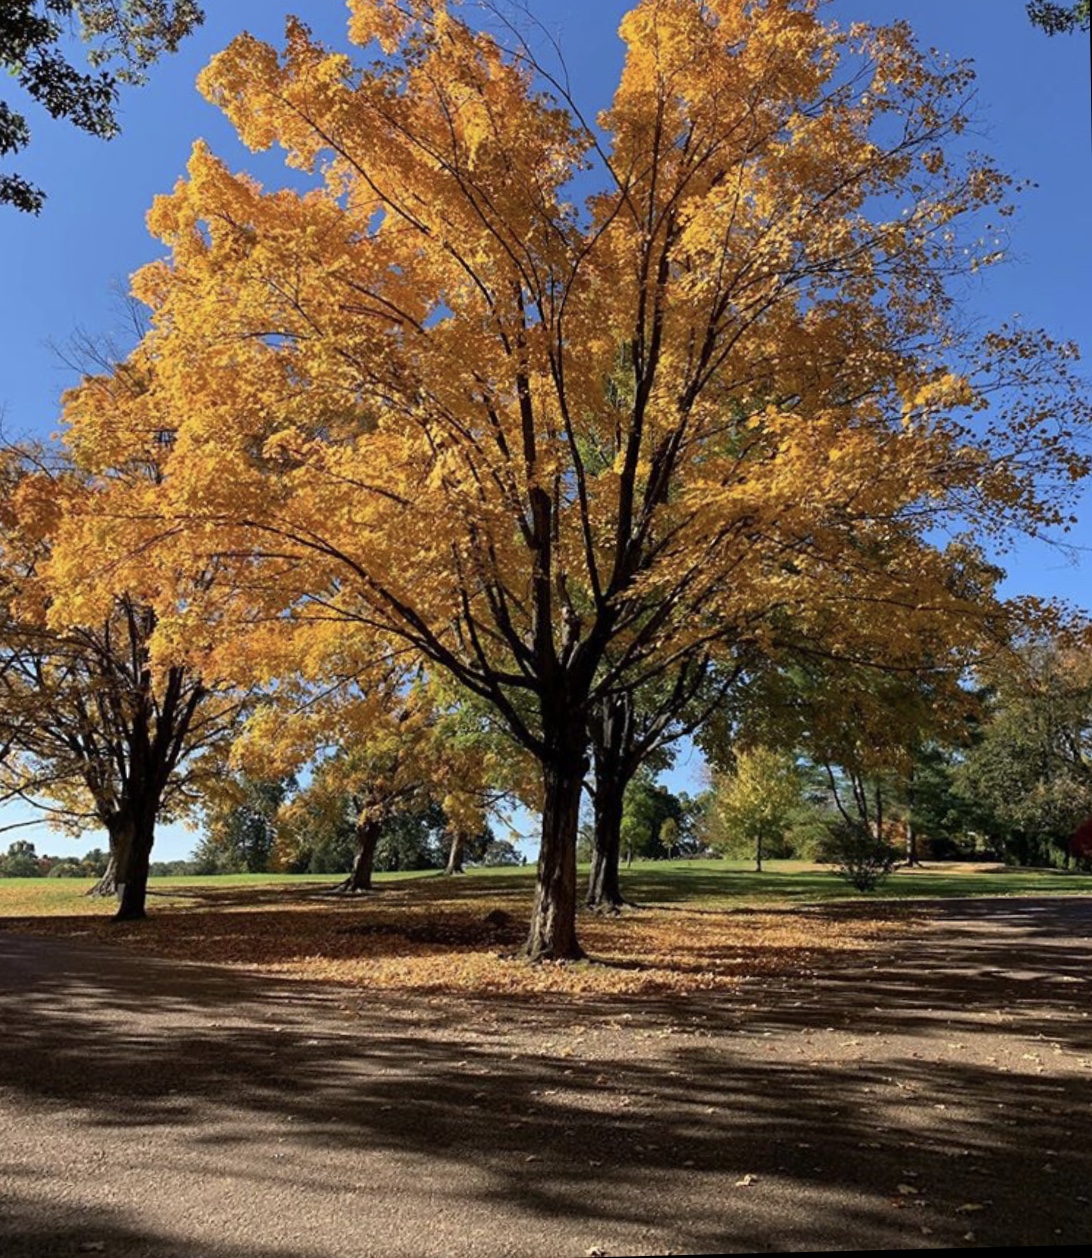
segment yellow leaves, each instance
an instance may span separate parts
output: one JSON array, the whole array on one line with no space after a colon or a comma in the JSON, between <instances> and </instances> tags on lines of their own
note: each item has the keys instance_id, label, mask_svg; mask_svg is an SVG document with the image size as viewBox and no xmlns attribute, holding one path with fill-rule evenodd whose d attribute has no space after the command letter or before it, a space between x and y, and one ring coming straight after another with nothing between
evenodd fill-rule
<instances>
[{"instance_id":1,"label":"yellow leaves","mask_svg":"<svg viewBox=\"0 0 1092 1258\"><path fill-rule=\"evenodd\" d=\"M270 108L245 111L242 104L263 88L267 91L280 80L280 67L276 52L273 47L244 32L235 38L227 49L213 57L209 64L198 76L197 85L206 99L222 108L237 123L241 140L254 150L268 149L278 139L277 114Z\"/></svg>"},{"instance_id":2,"label":"yellow leaves","mask_svg":"<svg viewBox=\"0 0 1092 1258\"><path fill-rule=\"evenodd\" d=\"M375 40L387 55L392 54L407 35L416 16L429 14L433 6L410 0L405 0L401 3L396 0L349 0L350 15L348 31L351 42L363 47Z\"/></svg>"},{"instance_id":3,"label":"yellow leaves","mask_svg":"<svg viewBox=\"0 0 1092 1258\"><path fill-rule=\"evenodd\" d=\"M353 0L350 33L360 45L378 39L388 59L356 71L291 21L282 52L243 35L211 63L200 82L253 148L281 144L290 164L315 172L308 192L267 192L195 145L185 181L155 204L148 221L172 251L133 282L154 310L153 332L125 370L85 385L65 401L70 438L82 466L111 479L97 521L73 528L56 571L75 578L82 553L102 554L115 574L156 592L168 654L198 642L219 667L265 683L291 674L290 690L351 673L371 626L387 647L399 637L446 669L497 674L530 707L543 679L527 659L539 609L530 595L544 566L552 575L545 636L560 650L577 621L595 653L629 659L627 642L601 643L662 618L648 649L667 656L723 630L771 653L786 617L800 630L842 646L846 608L898 599L914 607L952 608L927 542L930 513L967 507L1029 511L1027 476L995 462L951 412L980 406L987 390L964 378L944 292L959 218L1001 195L996 171L937 148L935 134L960 115L962 74L917 51L905 25L844 35L794 0L643 0L622 22L627 62L606 123L610 153L585 217L566 204L591 142L571 109L540 96L527 62L427 0ZM1007 430L1079 476L1084 468L1065 437L1044 445L1047 407L1028 407ZM906 650L904 619L861 616L857 646ZM333 707L378 760L387 753L385 717ZM332 716L274 738L291 750L333 735ZM995 352L1033 375L1036 346ZM419 769L453 796L453 770ZM942 345L944 368L914 347ZM216 572L210 588L186 589L205 570Z\"/></svg>"}]
</instances>

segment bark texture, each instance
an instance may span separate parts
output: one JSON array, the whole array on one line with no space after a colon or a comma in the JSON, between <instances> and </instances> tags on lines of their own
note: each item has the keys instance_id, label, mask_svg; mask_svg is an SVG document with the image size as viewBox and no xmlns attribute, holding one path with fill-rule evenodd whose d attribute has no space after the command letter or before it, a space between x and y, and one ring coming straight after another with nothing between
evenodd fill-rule
<instances>
[{"instance_id":1,"label":"bark texture","mask_svg":"<svg viewBox=\"0 0 1092 1258\"><path fill-rule=\"evenodd\" d=\"M584 956L576 934L577 884L576 869L576 842L584 768L582 752L583 748L577 745L562 763L547 764L544 770L544 804L542 822L542 836L531 925L526 951L531 960L578 960Z\"/></svg>"},{"instance_id":2,"label":"bark texture","mask_svg":"<svg viewBox=\"0 0 1092 1258\"><path fill-rule=\"evenodd\" d=\"M369 892L373 889L374 860L376 849L382 826L380 820L369 818L356 822L356 834L358 846L352 869L348 877L331 890L336 894L353 894Z\"/></svg>"}]
</instances>

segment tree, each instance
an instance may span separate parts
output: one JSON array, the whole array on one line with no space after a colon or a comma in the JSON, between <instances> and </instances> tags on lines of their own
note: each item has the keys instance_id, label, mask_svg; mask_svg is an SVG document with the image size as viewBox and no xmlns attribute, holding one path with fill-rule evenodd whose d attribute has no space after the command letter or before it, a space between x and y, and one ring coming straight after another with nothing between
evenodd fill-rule
<instances>
[{"instance_id":1,"label":"tree","mask_svg":"<svg viewBox=\"0 0 1092 1258\"><path fill-rule=\"evenodd\" d=\"M870 823L862 814L854 815L842 809L842 816L832 821L820 854L821 859L834 865L836 873L860 892L872 891L890 874L897 861L897 854L882 827L882 816L879 824Z\"/></svg>"},{"instance_id":2,"label":"tree","mask_svg":"<svg viewBox=\"0 0 1092 1258\"><path fill-rule=\"evenodd\" d=\"M379 872L434 869L442 867L440 838L448 822L442 809L437 803L430 801L425 806L394 813L383 824L375 852L374 867Z\"/></svg>"},{"instance_id":3,"label":"tree","mask_svg":"<svg viewBox=\"0 0 1092 1258\"><path fill-rule=\"evenodd\" d=\"M907 641L883 662L827 657L803 653L786 667L767 670L758 680L747 716L748 739L793 753L818 772L830 803L843 821L839 832L848 848L856 851L860 834L870 833L882 838L897 820L905 835L907 863L916 863L914 803L918 771L929 748L965 744L979 707L977 696L964 682L971 659L930 631ZM966 550L950 572L953 592L987 601L999 572L972 550ZM994 655L1002 654L1015 623L1011 616L991 615L983 626L982 659L991 635Z\"/></svg>"},{"instance_id":4,"label":"tree","mask_svg":"<svg viewBox=\"0 0 1092 1258\"><path fill-rule=\"evenodd\" d=\"M678 798L665 787L656 783L653 771L646 767L637 772L629 782L624 793L620 830L622 848L629 864L634 858L659 859L668 855L663 836L664 826L671 822L674 828L671 833L677 839L682 807Z\"/></svg>"},{"instance_id":5,"label":"tree","mask_svg":"<svg viewBox=\"0 0 1092 1258\"><path fill-rule=\"evenodd\" d=\"M86 621L70 621L54 617L64 577L52 568L64 529L78 521L98 491L69 464L49 467L37 451L7 450L0 465L4 493L0 508L0 750L0 801L17 799L42 809L50 820L76 834L94 826L108 831L112 867L103 877L119 893L118 921L144 918L149 863L157 821L187 812L197 804L202 777L214 774L212 752L229 739L246 696L183 663L152 659L157 613L139 593L100 588ZM174 573L172 588L186 590L183 574Z\"/></svg>"},{"instance_id":6,"label":"tree","mask_svg":"<svg viewBox=\"0 0 1092 1258\"><path fill-rule=\"evenodd\" d=\"M204 18L195 0L6 0L0 16L0 62L29 97L56 119L64 119L92 135L109 140L119 132L116 110L120 84L144 83L147 69L163 52L171 52ZM26 212L39 213L46 198L43 191L17 173L0 173L0 202ZM0 100L0 158L23 150L31 139L26 116ZM88 60L96 73L84 73L69 61L64 43L66 32L77 23L80 37L90 46Z\"/></svg>"},{"instance_id":7,"label":"tree","mask_svg":"<svg viewBox=\"0 0 1092 1258\"><path fill-rule=\"evenodd\" d=\"M206 792L205 836L193 856L202 873L268 872L276 841L276 823L278 811L297 785L291 776L273 780L258 779L243 772L216 780Z\"/></svg>"},{"instance_id":8,"label":"tree","mask_svg":"<svg viewBox=\"0 0 1092 1258\"><path fill-rule=\"evenodd\" d=\"M803 784L793 755L760 746L738 751L734 769L728 774L715 774L707 832L709 844L726 854L737 855L744 849L754 853L756 872L761 872L764 856L785 856L784 837L803 805Z\"/></svg>"},{"instance_id":9,"label":"tree","mask_svg":"<svg viewBox=\"0 0 1092 1258\"><path fill-rule=\"evenodd\" d=\"M982 676L991 684L991 694L978 736L954 774L957 789L977 815L978 822L1000 844L1007 859L1019 864L1051 864L1068 861L1066 842L1071 833L1092 814L1092 674L1086 644L1062 639L1026 643L1018 654Z\"/></svg>"},{"instance_id":10,"label":"tree","mask_svg":"<svg viewBox=\"0 0 1092 1258\"><path fill-rule=\"evenodd\" d=\"M490 760L487 748L467 733L445 689L432 685L414 662L390 651L375 634L340 635L337 674L327 671L331 658L319 652L326 672L286 677L253 716L236 750L237 760L268 777L312 766L311 779L289 810L303 815L318 811L337 829L347 810L353 819L357 850L349 876L336 890L347 893L369 891L381 844L386 840L388 860L401 867L393 853L401 841L427 843L425 833L438 824L473 834L481 830L490 794L484 777ZM295 646L328 633L326 625L306 624L288 627Z\"/></svg>"},{"instance_id":11,"label":"tree","mask_svg":"<svg viewBox=\"0 0 1092 1258\"><path fill-rule=\"evenodd\" d=\"M34 844L25 840L16 840L9 847L6 855L0 857L0 877L39 877L42 872Z\"/></svg>"},{"instance_id":12,"label":"tree","mask_svg":"<svg viewBox=\"0 0 1092 1258\"><path fill-rule=\"evenodd\" d=\"M1051 36L1060 33L1072 33L1078 31L1088 31L1090 27L1090 0L1075 0L1070 4L1057 3L1053 0L1030 0L1026 7L1030 21Z\"/></svg>"},{"instance_id":13,"label":"tree","mask_svg":"<svg viewBox=\"0 0 1092 1258\"><path fill-rule=\"evenodd\" d=\"M272 869L288 873L347 874L352 868L358 845L355 826L348 798L338 798L332 793L302 790L282 807L277 817L277 836L270 862Z\"/></svg>"},{"instance_id":14,"label":"tree","mask_svg":"<svg viewBox=\"0 0 1092 1258\"><path fill-rule=\"evenodd\" d=\"M623 691L604 695L591 711L589 727L594 775L591 862L585 903L591 908L617 912L625 902L620 887L619 867L627 793L643 766L657 771L670 765L669 746L699 725L709 706L708 661L687 662L663 683L645 686L635 693Z\"/></svg>"},{"instance_id":15,"label":"tree","mask_svg":"<svg viewBox=\"0 0 1092 1258\"><path fill-rule=\"evenodd\" d=\"M551 68L457 19L443 3L352 0L350 36L361 47L378 38L386 57L361 71L290 21L284 55L244 34L210 64L200 83L254 149L280 144L312 188L267 193L196 145L185 180L154 205L149 223L172 253L137 276L135 290L154 312L140 358L156 366L139 404L105 428L69 397L70 436L93 462L130 428L176 433L164 471L169 504L134 499L111 515L111 563L154 545L159 567L215 559L234 594L219 606L163 610L183 638L186 618L212 615L223 633L235 617L303 615L372 628L485 702L539 768L543 824L528 956L580 957L576 928L576 833L592 713L607 696L634 690L725 647L774 654L785 636L891 654L932 624L969 649L982 628L982 608L953 594L934 528L953 515L986 533L1065 522L1064 498L1086 467L1067 437L1087 422L1085 400L1069 371L1073 349L1010 327L972 343L955 310L951 280L1002 255L993 238L979 248L983 215L1006 215L1011 180L963 145L971 70L918 50L907 27L836 29L803 0L640 1L621 23L627 54L615 100L593 127Z\"/></svg>"}]
</instances>

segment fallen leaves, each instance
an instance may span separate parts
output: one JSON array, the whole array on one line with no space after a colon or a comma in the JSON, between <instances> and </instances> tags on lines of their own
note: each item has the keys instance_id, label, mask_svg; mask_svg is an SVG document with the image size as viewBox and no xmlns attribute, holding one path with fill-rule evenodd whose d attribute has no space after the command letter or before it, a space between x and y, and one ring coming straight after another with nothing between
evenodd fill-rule
<instances>
[{"instance_id":1,"label":"fallen leaves","mask_svg":"<svg viewBox=\"0 0 1092 1258\"><path fill-rule=\"evenodd\" d=\"M581 918L580 931L590 962L529 964L517 956L528 922L530 880L509 879L485 888L475 882L428 879L389 884L374 895L348 902L317 895L314 885L199 888L172 899L157 896L148 922L115 926L104 915L103 904L88 904L93 914L7 918L3 924L26 932L83 937L160 957L225 964L314 983L336 983L376 990L479 994L562 993L573 996L675 994L734 989L752 978L807 973L845 953L870 947L905 930L905 920L874 920L816 909L785 912L677 905L645 908L639 913L610 918L591 914ZM501 951L491 923L502 913L511 924ZM579 1042L559 1050L559 1055L579 1054Z\"/></svg>"}]
</instances>

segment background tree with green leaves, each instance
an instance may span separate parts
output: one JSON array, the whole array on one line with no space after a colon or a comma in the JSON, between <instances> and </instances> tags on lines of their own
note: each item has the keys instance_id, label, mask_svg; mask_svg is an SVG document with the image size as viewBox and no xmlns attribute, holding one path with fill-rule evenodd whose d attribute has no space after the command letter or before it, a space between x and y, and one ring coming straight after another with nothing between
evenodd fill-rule
<instances>
[{"instance_id":1,"label":"background tree with green leaves","mask_svg":"<svg viewBox=\"0 0 1092 1258\"><path fill-rule=\"evenodd\" d=\"M209 793L210 798L205 817L206 832L194 855L200 873L212 874L268 871L277 836L278 810L296 788L295 778L290 775L270 780L237 772L219 781Z\"/></svg>"},{"instance_id":2,"label":"background tree with green leaves","mask_svg":"<svg viewBox=\"0 0 1092 1258\"><path fill-rule=\"evenodd\" d=\"M1058 3L1053 0L1031 0L1027 5L1028 15L1032 23L1050 35L1063 33L1067 34L1090 29L1090 0L1076 0L1071 4Z\"/></svg>"},{"instance_id":3,"label":"background tree with green leaves","mask_svg":"<svg viewBox=\"0 0 1092 1258\"><path fill-rule=\"evenodd\" d=\"M1092 815L1092 671L1086 647L1057 640L1026 644L1016 657L984 679L992 683L980 735L955 772L956 787L977 816L978 824L995 840L1006 860L1019 865L1054 865L1068 863L1067 841L1075 829Z\"/></svg>"},{"instance_id":4,"label":"background tree with green leaves","mask_svg":"<svg viewBox=\"0 0 1092 1258\"><path fill-rule=\"evenodd\" d=\"M93 136L110 140L120 131L116 111L120 85L144 83L148 67L164 52L171 52L204 20L201 8L192 0L5 0L0 9L0 66L14 78L22 93L56 119L64 119ZM16 172L0 172L0 204L9 204L24 212L39 213L46 199L43 190ZM20 151L28 145L32 136L25 113L0 99L0 158ZM74 31L88 46L89 73L71 63L65 37Z\"/></svg>"}]
</instances>

